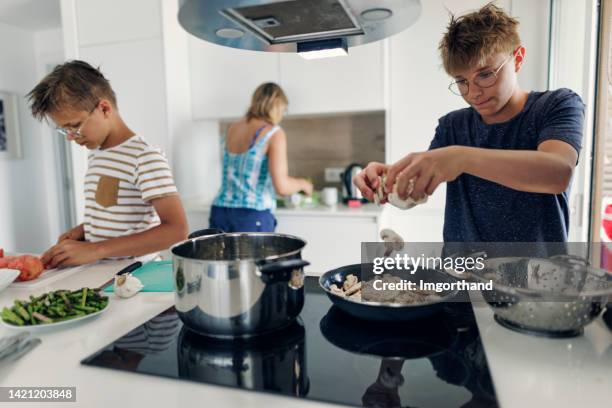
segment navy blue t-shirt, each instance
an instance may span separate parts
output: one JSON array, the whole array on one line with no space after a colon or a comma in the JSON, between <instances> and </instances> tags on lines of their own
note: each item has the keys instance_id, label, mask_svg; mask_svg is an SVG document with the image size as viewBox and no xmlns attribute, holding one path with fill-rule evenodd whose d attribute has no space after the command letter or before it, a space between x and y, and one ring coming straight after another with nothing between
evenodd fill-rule
<instances>
[{"instance_id":1,"label":"navy blue t-shirt","mask_svg":"<svg viewBox=\"0 0 612 408\"><path fill-rule=\"evenodd\" d=\"M569 211L568 204L569 188L561 194L549 194L522 192L467 174L462 174L455 181L447 183L445 216L443 236L445 242L558 242L567 241L569 225ZM480 115L471 107L451 112L440 119L430 149L454 145L460 145L480 148L535 151L540 143L551 139L563 141L573 146L579 154L581 150L584 115L584 105L580 97L569 89L559 89L554 91L531 92L522 111L507 122L488 125L483 122Z\"/></svg>"}]
</instances>

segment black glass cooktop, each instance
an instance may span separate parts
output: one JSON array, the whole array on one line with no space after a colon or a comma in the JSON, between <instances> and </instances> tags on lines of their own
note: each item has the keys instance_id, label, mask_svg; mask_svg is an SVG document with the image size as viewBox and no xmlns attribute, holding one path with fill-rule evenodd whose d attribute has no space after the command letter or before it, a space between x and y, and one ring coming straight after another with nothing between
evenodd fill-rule
<instances>
[{"instance_id":1,"label":"black glass cooktop","mask_svg":"<svg viewBox=\"0 0 612 408\"><path fill-rule=\"evenodd\" d=\"M83 364L268 393L355 406L384 407L494 407L498 405L483 347L470 304L465 302L452 302L438 315L423 321L395 324L366 322L350 317L332 305L313 277L306 278L306 302L298 322L284 330L249 341L231 342L211 339L195 334L183 326L174 309L170 308L84 360Z\"/></svg>"}]
</instances>

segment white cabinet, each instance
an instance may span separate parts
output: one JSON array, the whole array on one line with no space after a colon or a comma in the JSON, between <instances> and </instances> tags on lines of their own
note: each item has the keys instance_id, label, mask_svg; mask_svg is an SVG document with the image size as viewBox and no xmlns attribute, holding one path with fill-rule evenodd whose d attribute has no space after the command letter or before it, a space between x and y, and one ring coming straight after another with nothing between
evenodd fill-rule
<instances>
[{"instance_id":1,"label":"white cabinet","mask_svg":"<svg viewBox=\"0 0 612 408\"><path fill-rule=\"evenodd\" d=\"M281 83L285 90L290 101L289 114L303 114L384 110L384 48L382 40L377 42L350 48L348 56L311 60L307 60L296 54L280 54L280 73Z\"/></svg>"},{"instance_id":2,"label":"white cabinet","mask_svg":"<svg viewBox=\"0 0 612 408\"><path fill-rule=\"evenodd\" d=\"M84 46L98 44L131 41L161 37L160 0L107 0L103 1L95 0L79 0L75 2L76 8L79 46Z\"/></svg>"},{"instance_id":3,"label":"white cabinet","mask_svg":"<svg viewBox=\"0 0 612 408\"><path fill-rule=\"evenodd\" d=\"M237 118L244 114L249 105L252 93L259 84L269 81L278 82L287 93L289 100L289 114L306 114L384 110L384 76L383 41L349 49L349 56L315 60L306 60L296 54L261 52L238 50L209 43L191 36L189 42L190 64L193 116L197 119Z\"/></svg>"},{"instance_id":4,"label":"white cabinet","mask_svg":"<svg viewBox=\"0 0 612 408\"><path fill-rule=\"evenodd\" d=\"M279 54L273 53L238 50L213 44L191 36L189 40L190 68L193 116L196 119L236 118L245 114L250 104L252 94L258 85L265 82L279 82Z\"/></svg>"},{"instance_id":5,"label":"white cabinet","mask_svg":"<svg viewBox=\"0 0 612 408\"><path fill-rule=\"evenodd\" d=\"M343 266L361 262L361 242L378 242L379 226L381 211L365 208L353 210L339 206L338 210L325 209L315 210L297 210L279 209L274 213L278 223L276 232L297 236L308 242L302 253L302 257L311 263L305 270L308 275L319 275L327 271ZM210 205L196 200L185 200L184 204L190 232L209 227L208 219L210 212Z\"/></svg>"},{"instance_id":6,"label":"white cabinet","mask_svg":"<svg viewBox=\"0 0 612 408\"><path fill-rule=\"evenodd\" d=\"M150 39L141 41L84 47L80 49L80 58L95 66L100 66L101 71L109 80L117 96L118 108L123 118L131 129L153 145L161 148L168 154L170 146L167 132L164 84L163 54L162 43L161 39Z\"/></svg>"},{"instance_id":7,"label":"white cabinet","mask_svg":"<svg viewBox=\"0 0 612 408\"><path fill-rule=\"evenodd\" d=\"M378 216L366 217L348 217L312 216L301 214L293 215L284 213L276 215L278 223L276 231L280 233L285 233L297 236L307 241L307 245L302 252L303 259L311 263L306 269L306 273L310 275L320 275L325 272L339 267L361 262L361 242L378 242Z\"/></svg>"}]
</instances>

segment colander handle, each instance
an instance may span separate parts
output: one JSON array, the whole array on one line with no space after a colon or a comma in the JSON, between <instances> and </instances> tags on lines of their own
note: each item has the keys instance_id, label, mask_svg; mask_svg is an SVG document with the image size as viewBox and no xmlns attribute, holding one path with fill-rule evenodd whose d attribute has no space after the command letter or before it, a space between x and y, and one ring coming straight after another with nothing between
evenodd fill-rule
<instances>
[{"instance_id":1,"label":"colander handle","mask_svg":"<svg viewBox=\"0 0 612 408\"><path fill-rule=\"evenodd\" d=\"M566 254L558 254L560 255L555 255L550 258L550 259L555 260L559 260L568 264L571 266L590 266L590 261L587 259L576 255Z\"/></svg>"}]
</instances>

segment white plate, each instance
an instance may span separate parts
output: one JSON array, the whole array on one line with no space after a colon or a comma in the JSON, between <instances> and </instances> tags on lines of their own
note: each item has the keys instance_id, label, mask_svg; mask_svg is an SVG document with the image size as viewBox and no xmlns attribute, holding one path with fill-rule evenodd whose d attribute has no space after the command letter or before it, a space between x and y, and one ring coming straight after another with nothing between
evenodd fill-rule
<instances>
[{"instance_id":1,"label":"white plate","mask_svg":"<svg viewBox=\"0 0 612 408\"><path fill-rule=\"evenodd\" d=\"M109 308L109 304L107 303L106 307L99 311L86 315L67 320L54 323L41 324L37 325L29 325L19 326L10 324L5 322L0 318L1 325L7 328L20 331L39 331L52 328L69 325L78 322L95 317L105 312Z\"/></svg>"},{"instance_id":2,"label":"white plate","mask_svg":"<svg viewBox=\"0 0 612 408\"><path fill-rule=\"evenodd\" d=\"M15 269L1 268L0 271L0 292L7 288L19 275L20 271Z\"/></svg>"}]
</instances>

